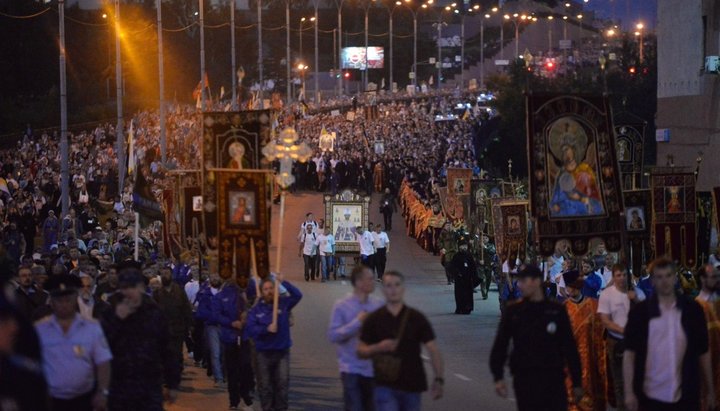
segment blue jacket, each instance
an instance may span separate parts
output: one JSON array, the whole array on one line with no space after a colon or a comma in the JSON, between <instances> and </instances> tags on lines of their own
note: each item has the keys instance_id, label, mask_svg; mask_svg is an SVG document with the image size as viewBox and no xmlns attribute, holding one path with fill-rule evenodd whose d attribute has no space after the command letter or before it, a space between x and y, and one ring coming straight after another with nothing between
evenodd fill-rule
<instances>
[{"instance_id":1,"label":"blue jacket","mask_svg":"<svg viewBox=\"0 0 720 411\"><path fill-rule=\"evenodd\" d=\"M211 300L211 308L212 306L211 320L215 323L219 324L221 328L220 335L220 341L224 343L231 344L236 343L237 339L240 334L240 330L232 327L232 322L240 319L240 314L245 308L245 299L240 288L235 284L226 284Z\"/></svg>"},{"instance_id":2,"label":"blue jacket","mask_svg":"<svg viewBox=\"0 0 720 411\"><path fill-rule=\"evenodd\" d=\"M191 271L189 266L185 264L181 263L173 267L172 274L172 279L176 282L184 289L185 284L190 281L191 277Z\"/></svg>"},{"instance_id":3,"label":"blue jacket","mask_svg":"<svg viewBox=\"0 0 720 411\"><path fill-rule=\"evenodd\" d=\"M650 279L650 276L647 276L647 278L642 278L638 281L637 288L641 289L645 294L646 298L650 298L653 294L654 293L654 289Z\"/></svg>"},{"instance_id":4,"label":"blue jacket","mask_svg":"<svg viewBox=\"0 0 720 411\"><path fill-rule=\"evenodd\" d=\"M279 301L278 314L277 333L271 333L267 331L267 327L272 323L272 313L273 305L260 300L249 312L245 329L245 334L246 338L252 338L255 342L255 347L257 351L276 351L286 350L290 348L292 344L290 336L290 327L289 320L290 310L302 299L302 292L288 282L283 280L282 284L287 290L289 295L285 296L280 296Z\"/></svg>"},{"instance_id":5,"label":"blue jacket","mask_svg":"<svg viewBox=\"0 0 720 411\"><path fill-rule=\"evenodd\" d=\"M595 272L591 272L585 279L585 283L581 291L582 295L589 298L597 299L599 298L599 294L602 288L602 284L603 280L601 276Z\"/></svg>"},{"instance_id":6,"label":"blue jacket","mask_svg":"<svg viewBox=\"0 0 720 411\"><path fill-rule=\"evenodd\" d=\"M212 318L212 299L213 297L210 285L208 281L202 283L196 296L196 300L198 304L194 317L199 320L204 321L208 325L218 325Z\"/></svg>"}]
</instances>

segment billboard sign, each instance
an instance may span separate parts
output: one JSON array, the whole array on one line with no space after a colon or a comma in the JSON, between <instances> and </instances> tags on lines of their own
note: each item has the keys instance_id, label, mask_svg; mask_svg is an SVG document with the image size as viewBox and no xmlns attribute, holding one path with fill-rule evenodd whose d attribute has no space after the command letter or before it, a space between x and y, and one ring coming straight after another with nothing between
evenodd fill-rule
<instances>
[{"instance_id":1,"label":"billboard sign","mask_svg":"<svg viewBox=\"0 0 720 411\"><path fill-rule=\"evenodd\" d=\"M367 50L363 47L344 47L341 54L342 69L355 69L364 70L368 68L376 68L380 69L384 67L384 51L383 47L368 47Z\"/></svg>"}]
</instances>

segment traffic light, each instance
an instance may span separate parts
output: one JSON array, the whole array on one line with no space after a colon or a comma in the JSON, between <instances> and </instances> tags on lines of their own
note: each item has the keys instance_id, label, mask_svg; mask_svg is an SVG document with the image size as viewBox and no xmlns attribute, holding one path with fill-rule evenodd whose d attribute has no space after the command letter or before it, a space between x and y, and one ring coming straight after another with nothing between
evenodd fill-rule
<instances>
[{"instance_id":1,"label":"traffic light","mask_svg":"<svg viewBox=\"0 0 720 411\"><path fill-rule=\"evenodd\" d=\"M635 75L636 73L636 68L633 66L629 68L629 72L631 75Z\"/></svg>"},{"instance_id":2,"label":"traffic light","mask_svg":"<svg viewBox=\"0 0 720 411\"><path fill-rule=\"evenodd\" d=\"M350 72L346 71L343 76L345 76L343 77L347 80L349 80L351 76Z\"/></svg>"},{"instance_id":3,"label":"traffic light","mask_svg":"<svg viewBox=\"0 0 720 411\"><path fill-rule=\"evenodd\" d=\"M546 68L548 71L552 71L554 68L554 63L552 61L548 61L546 64Z\"/></svg>"}]
</instances>

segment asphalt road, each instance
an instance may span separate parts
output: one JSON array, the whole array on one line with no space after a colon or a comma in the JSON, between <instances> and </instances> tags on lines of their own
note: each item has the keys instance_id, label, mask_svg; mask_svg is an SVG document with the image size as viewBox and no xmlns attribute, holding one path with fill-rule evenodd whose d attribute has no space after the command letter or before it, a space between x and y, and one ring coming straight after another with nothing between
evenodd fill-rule
<instances>
[{"instance_id":1,"label":"asphalt road","mask_svg":"<svg viewBox=\"0 0 720 411\"><path fill-rule=\"evenodd\" d=\"M387 269L397 270L406 275L406 300L408 304L424 312L433 325L445 362L445 397L435 402L425 394L423 401L423 410L488 410L499 411L515 409L513 400L496 397L488 365L489 354L499 317L497 294L493 289L488 300L482 300L480 293L476 294L475 310L470 316L454 315L453 287L448 285L438 258L423 251L414 240L406 235L401 216L396 213L393 220L394 230L389 233L391 243ZM291 331L293 342L291 354L290 403L291 410L342 410L342 392L333 345L327 341L326 331L332 306L335 300L352 291L349 282L337 280L326 283L304 281L302 259L298 258L296 237L306 212L313 212L317 218L322 218L325 213L321 194L295 194L287 196L282 265L286 279L297 285L305 296L294 310L295 324ZM208 411L228 409L227 393L213 388L209 378L205 377L204 370L187 366L182 385L186 392L181 392L176 403L167 408L171 411L198 410ZM279 206L273 206L273 242L277 239ZM377 200L370 204L371 221L380 221ZM273 265L277 249L274 243L270 250ZM425 356L428 379L432 377L432 370ZM258 402L254 409L260 410ZM382 297L378 288L376 294Z\"/></svg>"}]
</instances>

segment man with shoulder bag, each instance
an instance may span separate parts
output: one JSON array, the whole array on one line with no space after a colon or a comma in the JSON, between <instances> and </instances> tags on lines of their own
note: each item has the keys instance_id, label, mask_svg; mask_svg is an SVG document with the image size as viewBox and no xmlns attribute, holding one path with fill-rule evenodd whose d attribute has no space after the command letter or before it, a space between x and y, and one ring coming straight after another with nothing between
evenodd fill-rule
<instances>
[{"instance_id":1,"label":"man with shoulder bag","mask_svg":"<svg viewBox=\"0 0 720 411\"><path fill-rule=\"evenodd\" d=\"M404 289L404 276L398 272L390 271L385 273L382 280L383 290L386 300L386 305L368 315L363 324L357 350L359 358L372 358L375 380L374 396L376 411L394 410L401 411L417 411L421 409L421 393L428 388L423 363L420 355L422 346L426 347L430 355L434 376L432 387L432 397L437 400L443 396L443 363L442 356L435 340L435 334L427 318L420 312L405 305L403 301Z\"/></svg>"}]
</instances>

